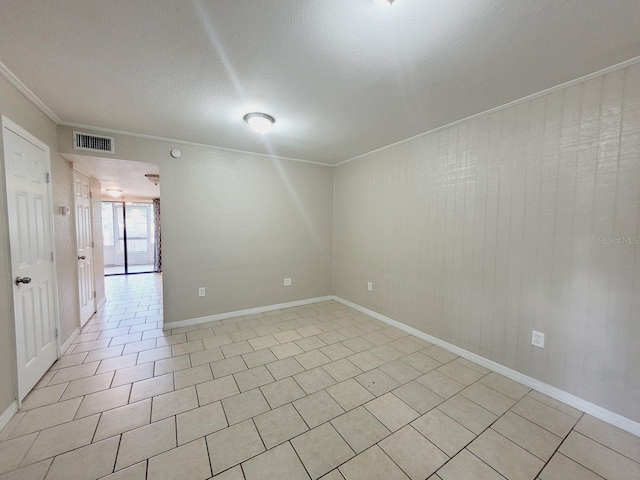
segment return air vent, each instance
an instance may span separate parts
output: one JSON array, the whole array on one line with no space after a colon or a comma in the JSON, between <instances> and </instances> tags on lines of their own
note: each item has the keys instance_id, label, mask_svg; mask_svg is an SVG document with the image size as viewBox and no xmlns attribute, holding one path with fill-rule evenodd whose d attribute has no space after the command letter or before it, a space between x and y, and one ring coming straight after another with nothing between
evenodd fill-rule
<instances>
[{"instance_id":1,"label":"return air vent","mask_svg":"<svg viewBox=\"0 0 640 480\"><path fill-rule=\"evenodd\" d=\"M97 152L105 152L115 154L114 138L112 137L102 136L89 134L78 132L73 132L74 138L74 149L79 150L83 150Z\"/></svg>"}]
</instances>

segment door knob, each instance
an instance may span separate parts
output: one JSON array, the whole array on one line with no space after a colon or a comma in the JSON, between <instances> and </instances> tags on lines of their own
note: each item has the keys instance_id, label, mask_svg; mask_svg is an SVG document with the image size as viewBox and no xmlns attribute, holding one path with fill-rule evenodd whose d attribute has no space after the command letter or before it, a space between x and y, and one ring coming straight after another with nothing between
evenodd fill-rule
<instances>
[{"instance_id":1,"label":"door knob","mask_svg":"<svg viewBox=\"0 0 640 480\"><path fill-rule=\"evenodd\" d=\"M78 260L85 260L86 258L86 256L78 256Z\"/></svg>"},{"instance_id":2,"label":"door knob","mask_svg":"<svg viewBox=\"0 0 640 480\"><path fill-rule=\"evenodd\" d=\"M29 277L16 277L15 284L18 285L21 283L25 284L29 284L31 282L31 278Z\"/></svg>"}]
</instances>

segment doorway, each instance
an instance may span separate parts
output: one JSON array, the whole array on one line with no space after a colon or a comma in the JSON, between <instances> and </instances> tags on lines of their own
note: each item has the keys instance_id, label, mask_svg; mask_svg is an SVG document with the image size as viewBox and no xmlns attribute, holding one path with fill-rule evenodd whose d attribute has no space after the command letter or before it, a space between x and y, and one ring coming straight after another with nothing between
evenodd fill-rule
<instances>
[{"instance_id":1,"label":"doorway","mask_svg":"<svg viewBox=\"0 0 640 480\"><path fill-rule=\"evenodd\" d=\"M75 225L77 256L79 307L80 323L82 328L96 310L96 297L93 256L94 249L91 204L91 181L89 177L75 169L73 170Z\"/></svg>"},{"instance_id":2,"label":"doorway","mask_svg":"<svg viewBox=\"0 0 640 480\"><path fill-rule=\"evenodd\" d=\"M57 358L59 353L58 330L58 319L56 297L54 245L52 211L52 190L50 180L50 150L46 144L3 116L2 121L2 131L10 247L16 347L18 391L18 402L22 400L40 379Z\"/></svg>"},{"instance_id":3,"label":"doorway","mask_svg":"<svg viewBox=\"0 0 640 480\"><path fill-rule=\"evenodd\" d=\"M157 222L158 210L157 212L158 202L150 201L127 202L121 201L102 201L102 221L105 276L158 272L159 258L160 253L157 232L159 226Z\"/></svg>"}]
</instances>

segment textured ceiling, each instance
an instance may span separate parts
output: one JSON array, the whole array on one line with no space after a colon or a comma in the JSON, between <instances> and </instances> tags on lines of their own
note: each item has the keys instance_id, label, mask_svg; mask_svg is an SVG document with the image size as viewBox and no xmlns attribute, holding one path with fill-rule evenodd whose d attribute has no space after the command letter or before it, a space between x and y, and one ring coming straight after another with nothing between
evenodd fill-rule
<instances>
[{"instance_id":1,"label":"textured ceiling","mask_svg":"<svg viewBox=\"0 0 640 480\"><path fill-rule=\"evenodd\" d=\"M135 197L156 198L160 196L160 185L156 186L145 177L146 174L159 174L159 165L142 162L107 158L101 158L81 155L63 154L65 158L77 165L82 172L101 180L101 192L103 197L110 198L107 189L114 189L123 190L123 197Z\"/></svg>"},{"instance_id":2,"label":"textured ceiling","mask_svg":"<svg viewBox=\"0 0 640 480\"><path fill-rule=\"evenodd\" d=\"M336 163L593 72L640 55L640 0L433 0L399 0L392 6L381 6L370 0L108 0L1 0L0 5L0 61L65 123L91 126L327 163ZM272 132L260 138L241 121L244 113L257 110L271 114L278 120Z\"/></svg>"}]
</instances>

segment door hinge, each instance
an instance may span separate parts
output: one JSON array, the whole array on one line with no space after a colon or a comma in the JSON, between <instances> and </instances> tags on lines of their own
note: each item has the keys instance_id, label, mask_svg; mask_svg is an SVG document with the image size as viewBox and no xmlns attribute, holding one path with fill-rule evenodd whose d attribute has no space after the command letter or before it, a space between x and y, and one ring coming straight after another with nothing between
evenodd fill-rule
<instances>
[{"instance_id":1,"label":"door hinge","mask_svg":"<svg viewBox=\"0 0 640 480\"><path fill-rule=\"evenodd\" d=\"M50 261L53 262L54 262L54 253L52 250L50 253Z\"/></svg>"},{"instance_id":2,"label":"door hinge","mask_svg":"<svg viewBox=\"0 0 640 480\"><path fill-rule=\"evenodd\" d=\"M47 172L45 174L45 183L50 183L50 174L51 173Z\"/></svg>"},{"instance_id":3,"label":"door hinge","mask_svg":"<svg viewBox=\"0 0 640 480\"><path fill-rule=\"evenodd\" d=\"M55 328L55 338L57 339L59 336L59 329L57 328Z\"/></svg>"},{"instance_id":4,"label":"door hinge","mask_svg":"<svg viewBox=\"0 0 640 480\"><path fill-rule=\"evenodd\" d=\"M96 298L96 291L93 291L93 298Z\"/></svg>"},{"instance_id":5,"label":"door hinge","mask_svg":"<svg viewBox=\"0 0 640 480\"><path fill-rule=\"evenodd\" d=\"M91 248L95 248L94 242L91 242Z\"/></svg>"},{"instance_id":6,"label":"door hinge","mask_svg":"<svg viewBox=\"0 0 640 480\"><path fill-rule=\"evenodd\" d=\"M90 190L89 194L89 198L93 198L92 192Z\"/></svg>"}]
</instances>

